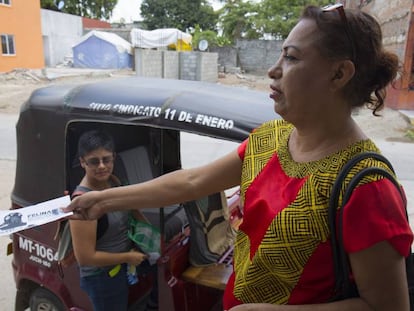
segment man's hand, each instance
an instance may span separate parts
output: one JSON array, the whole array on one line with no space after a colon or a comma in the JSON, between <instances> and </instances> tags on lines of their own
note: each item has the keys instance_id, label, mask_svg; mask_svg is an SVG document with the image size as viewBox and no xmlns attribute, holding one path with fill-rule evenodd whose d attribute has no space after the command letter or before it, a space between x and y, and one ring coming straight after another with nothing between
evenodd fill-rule
<instances>
[{"instance_id":1,"label":"man's hand","mask_svg":"<svg viewBox=\"0 0 414 311\"><path fill-rule=\"evenodd\" d=\"M140 265L144 260L148 259L148 255L145 254L137 251L135 249L127 254L128 256L127 264L128 263L135 266L136 266Z\"/></svg>"},{"instance_id":2,"label":"man's hand","mask_svg":"<svg viewBox=\"0 0 414 311\"><path fill-rule=\"evenodd\" d=\"M91 191L83 194L74 198L68 206L62 209L65 212L73 212L73 215L69 217L69 219L76 220L95 220L101 217L105 212L99 202L100 191Z\"/></svg>"}]
</instances>

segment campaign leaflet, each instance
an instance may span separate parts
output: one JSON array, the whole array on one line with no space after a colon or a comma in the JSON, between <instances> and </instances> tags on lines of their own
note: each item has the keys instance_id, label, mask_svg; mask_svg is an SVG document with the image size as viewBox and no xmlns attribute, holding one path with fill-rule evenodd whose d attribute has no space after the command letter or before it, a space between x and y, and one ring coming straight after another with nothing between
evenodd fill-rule
<instances>
[{"instance_id":1,"label":"campaign leaflet","mask_svg":"<svg viewBox=\"0 0 414 311\"><path fill-rule=\"evenodd\" d=\"M0 211L0 236L14 233L23 230L55 221L59 219L67 217L73 214L72 212L63 213L62 209L70 204L70 195L65 196L22 208L4 211Z\"/></svg>"}]
</instances>

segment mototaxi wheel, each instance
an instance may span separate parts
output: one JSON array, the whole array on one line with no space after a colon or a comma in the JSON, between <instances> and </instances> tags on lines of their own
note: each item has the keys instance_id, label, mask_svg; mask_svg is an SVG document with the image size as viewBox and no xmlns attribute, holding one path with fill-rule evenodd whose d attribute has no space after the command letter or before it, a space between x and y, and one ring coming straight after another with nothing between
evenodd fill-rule
<instances>
[{"instance_id":1,"label":"mototaxi wheel","mask_svg":"<svg viewBox=\"0 0 414 311\"><path fill-rule=\"evenodd\" d=\"M51 292L44 288L40 287L33 291L30 297L30 311L66 311L64 306L58 297Z\"/></svg>"}]
</instances>

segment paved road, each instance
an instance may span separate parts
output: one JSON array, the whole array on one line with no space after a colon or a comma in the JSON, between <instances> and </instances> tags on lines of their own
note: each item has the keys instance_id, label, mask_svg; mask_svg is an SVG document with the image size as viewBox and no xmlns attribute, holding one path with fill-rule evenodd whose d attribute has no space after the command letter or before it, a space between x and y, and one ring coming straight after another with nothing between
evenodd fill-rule
<instances>
[{"instance_id":1,"label":"paved road","mask_svg":"<svg viewBox=\"0 0 414 311\"><path fill-rule=\"evenodd\" d=\"M8 209L10 206L10 195L14 181L16 154L15 131L16 115L10 115L0 114L0 170L1 174L0 183L0 209ZM411 223L414 229L414 143L409 143L389 142L380 140L376 142L383 152L392 162L400 179L406 190L408 198L409 215L411 219ZM218 157L228 152L236 147L235 143L225 142L214 142L214 140L207 137L201 137L193 135L184 135L182 139L183 151L182 160L185 167L189 167L197 165ZM0 237L0 265L1 269L0 288L0 309L7 311L14 309L14 304L15 288L11 266L11 257L6 255L6 245L11 240L7 237Z\"/></svg>"},{"instance_id":2,"label":"paved road","mask_svg":"<svg viewBox=\"0 0 414 311\"><path fill-rule=\"evenodd\" d=\"M16 154L15 131L15 124L17 119L17 115L0 115L0 197L0 209L8 209L10 206L10 193L11 193L14 181ZM10 240L6 235L6 237L2 236L0 239L0 267L1 271L0 286L0 309L6 311L14 310L15 286L11 266L11 256L6 256L6 247Z\"/></svg>"},{"instance_id":3,"label":"paved road","mask_svg":"<svg viewBox=\"0 0 414 311\"><path fill-rule=\"evenodd\" d=\"M18 116L14 114L0 114L0 160L14 160L15 162L16 156L16 151L15 130L15 125L17 121Z\"/></svg>"}]
</instances>

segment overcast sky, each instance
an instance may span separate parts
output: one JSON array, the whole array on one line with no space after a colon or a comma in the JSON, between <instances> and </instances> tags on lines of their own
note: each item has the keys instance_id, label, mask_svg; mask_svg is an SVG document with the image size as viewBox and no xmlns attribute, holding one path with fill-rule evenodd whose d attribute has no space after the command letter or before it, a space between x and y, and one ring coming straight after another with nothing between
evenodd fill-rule
<instances>
[{"instance_id":1,"label":"overcast sky","mask_svg":"<svg viewBox=\"0 0 414 311\"><path fill-rule=\"evenodd\" d=\"M112 17L110 21L113 22L119 22L121 18L124 18L125 22L128 23L139 20L141 20L140 13L140 7L143 0L119 0L113 11ZM214 0L208 0L213 6L215 10L219 8L223 4L219 4L219 2Z\"/></svg>"}]
</instances>

